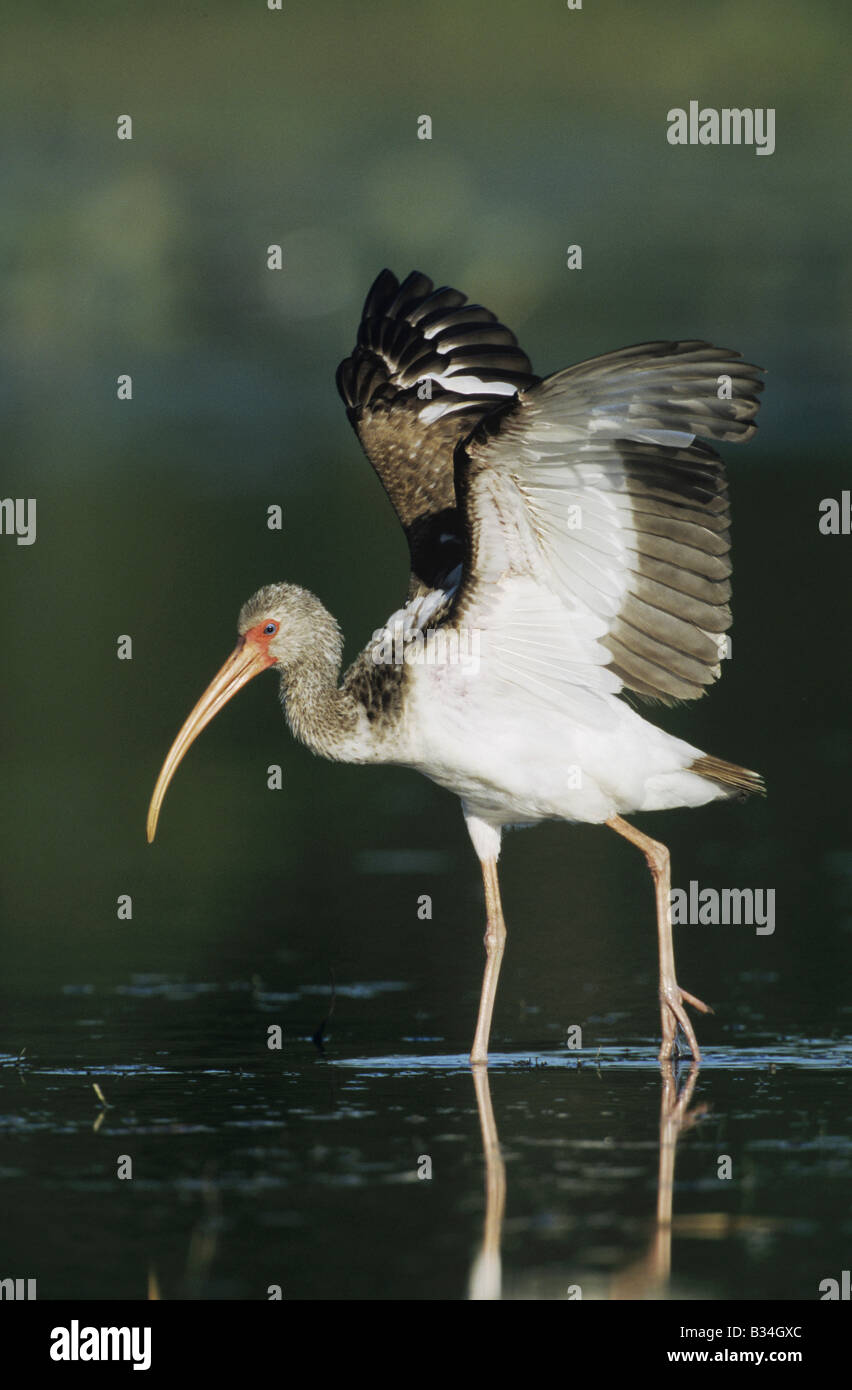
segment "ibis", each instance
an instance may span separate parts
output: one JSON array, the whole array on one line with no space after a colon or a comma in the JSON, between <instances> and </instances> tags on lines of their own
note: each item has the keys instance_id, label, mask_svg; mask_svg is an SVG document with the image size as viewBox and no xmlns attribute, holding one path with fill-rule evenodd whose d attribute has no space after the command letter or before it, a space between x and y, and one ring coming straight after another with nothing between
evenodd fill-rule
<instances>
[{"instance_id":1,"label":"ibis","mask_svg":"<svg viewBox=\"0 0 852 1390\"><path fill-rule=\"evenodd\" d=\"M262 587L241 607L236 647L186 719L165 759L150 802L146 834L153 841L166 789L189 746L225 703L261 671L277 670L284 715L294 736L317 754L339 762L403 765L457 794L482 872L486 912L485 963L471 1063L485 1065L506 932L497 877L503 829L555 820L603 825L643 851L654 882L658 939L662 1061L676 1055L681 1033L696 1063L701 1054L687 1006L706 1013L709 1007L678 984L673 947L668 849L624 818L635 813L701 805L764 791L760 774L713 755L667 732L648 716L659 706L699 698L719 676L730 622L730 518L725 470L714 445L746 442L755 432L763 370L703 340L652 341L610 352L539 379L513 333L491 312L414 271L401 281L384 269L367 294L355 347L338 369L337 383L351 423L407 535L412 571L406 600L375 632L341 679L343 641L339 625L313 593L286 582Z\"/></svg>"}]
</instances>

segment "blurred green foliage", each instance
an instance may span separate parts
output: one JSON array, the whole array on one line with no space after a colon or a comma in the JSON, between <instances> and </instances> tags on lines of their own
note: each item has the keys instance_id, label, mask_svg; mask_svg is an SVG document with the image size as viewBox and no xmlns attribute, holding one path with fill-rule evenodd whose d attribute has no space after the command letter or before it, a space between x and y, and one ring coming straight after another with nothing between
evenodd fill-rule
<instances>
[{"instance_id":1,"label":"blurred green foliage","mask_svg":"<svg viewBox=\"0 0 852 1390\"><path fill-rule=\"evenodd\" d=\"M279 14L258 3L104 3L5 6L0 72L3 304L0 326L3 494L38 498L39 540L27 549L2 538L4 958L6 988L125 973L173 959L202 974L242 942L244 973L278 941L301 951L306 973L425 971L443 996L458 988L454 1019L467 1029L481 952L477 871L453 800L405 771L326 768L289 743L268 679L246 692L194 749L170 793L157 846L143 844L146 799L173 732L231 645L238 606L261 583L284 578L313 587L344 623L350 655L405 594L403 539L337 401L332 371L353 342L364 291L385 263L402 275L414 266L486 303L517 331L540 372L644 338L699 336L736 348L770 368L760 435L746 450L726 450L734 487L735 651L720 687L698 708L660 715L695 743L768 772L769 803L660 818L654 826L676 846L676 879L777 887L782 925L772 943L695 942L686 983L706 994L757 965L786 972L777 1018L817 1014L849 946L838 773L849 762L848 699L836 676L848 640L835 629L848 591L848 543L816 535L817 502L842 484L841 352L849 177L842 172L846 11L833 3L588 3L577 13L558 3L287 3ZM506 998L528 990L553 1004L594 979L633 1001L636 969L653 974L652 902L643 867L601 832L552 827L508 844L505 874L510 926L523 924L507 961ZM707 104L776 107L778 149L767 159L748 149L673 148L666 143L666 112L695 98ZM441 849L450 868L437 883L359 879L354 855L382 844ZM429 961L399 932L418 891L435 891L442 908ZM117 893L134 893L133 928L115 922ZM285 791L266 792L266 765L284 764ZM284 533L265 530L268 503L284 505ZM115 400L118 373L133 374L133 403ZM115 660L118 634L134 637L133 663ZM565 269L566 246L583 244L583 271ZM283 246L284 270L266 270L266 247ZM133 116L133 142L115 139L119 115ZM419 114L432 115L433 141L416 140Z\"/></svg>"}]
</instances>

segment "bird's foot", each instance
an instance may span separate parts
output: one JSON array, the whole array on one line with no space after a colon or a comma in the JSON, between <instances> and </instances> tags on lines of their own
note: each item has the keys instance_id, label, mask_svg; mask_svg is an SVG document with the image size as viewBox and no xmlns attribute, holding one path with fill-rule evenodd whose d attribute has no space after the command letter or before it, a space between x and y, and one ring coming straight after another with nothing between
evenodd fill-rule
<instances>
[{"instance_id":1,"label":"bird's foot","mask_svg":"<svg viewBox=\"0 0 852 1390\"><path fill-rule=\"evenodd\" d=\"M662 1043L659 1055L660 1062L666 1062L677 1050L677 1029L679 1025L683 1032L694 1062L700 1063L701 1057L695 1032L685 1007L687 1003L703 1013L714 1013L711 1007L679 986L675 980L670 983L661 984L660 991L662 1030Z\"/></svg>"}]
</instances>

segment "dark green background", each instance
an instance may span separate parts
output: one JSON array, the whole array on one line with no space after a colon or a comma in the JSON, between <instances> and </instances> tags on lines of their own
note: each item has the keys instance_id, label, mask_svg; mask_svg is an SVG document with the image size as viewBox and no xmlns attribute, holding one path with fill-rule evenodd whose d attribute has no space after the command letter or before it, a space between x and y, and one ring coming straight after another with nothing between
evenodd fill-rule
<instances>
[{"instance_id":1,"label":"dark green background","mask_svg":"<svg viewBox=\"0 0 852 1390\"><path fill-rule=\"evenodd\" d=\"M717 1009L699 1028L711 1048L766 1048L848 1038L852 858L849 794L849 537L822 537L819 501L849 486L842 367L848 306L848 176L842 94L849 26L842 5L746 1L705 5L595 3L5 5L1 62L3 212L0 404L3 496L38 498L38 539L30 548L2 536L2 1054L68 1070L42 1097L36 1076L4 1096L12 1153L7 1197L21 1214L8 1262L28 1273L39 1257L56 1293L141 1290L139 1260L131 1270L107 1249L97 1278L81 1283L71 1236L49 1259L28 1221L61 1186L60 1112L89 1128L92 1066L145 1068L174 1026L159 1011L178 1008L182 1056L267 1064L263 1010L233 1015L253 977L288 998L273 1017L303 1062L332 971L338 986L329 1053L464 1052L470 1044L482 960L479 871L455 800L410 772L320 764L288 738L271 677L256 682L208 730L178 773L154 845L144 842L144 810L165 750L193 702L229 651L240 604L256 587L282 578L313 588L343 624L350 657L404 598L405 541L338 402L332 373L353 342L363 295L381 266L416 268L492 307L518 334L540 374L636 340L698 336L739 350L769 370L758 434L746 448L727 447L734 522L733 654L719 686L699 705L659 713L659 721L710 752L761 769L767 800L642 818L672 848L674 884L775 888L777 932L758 938L749 928L681 928L677 940L681 980ZM657 1027L653 898L642 857L602 829L549 826L507 839L501 873L509 936L493 1044L514 1053L558 1047L574 1022L593 1054L599 1044L634 1044L653 1059ZM702 105L776 108L776 151L670 147L665 113L696 98ZM437 1279L427 1248L399 1290L390 1256L367 1293L458 1293L455 1274ZM255 1296L250 1251L212 1291ZM333 1218L310 1182L311 1232ZM477 1212L476 1124L471 1127L471 1212ZM133 374L132 403L116 401L115 377ZM133 921L116 921L116 895L133 895ZM583 244L583 271L565 269L565 247ZM268 532L265 508L284 506L284 532ZM266 270L266 246L284 246L284 270ZM266 766L281 763L285 789L266 790ZM133 636L133 661L116 660L116 637ZM133 116L132 142L116 140L116 117ZM417 896L433 895L434 919L416 919ZM433 1099L407 1092L399 1104L428 1112ZM416 139L417 116L433 117L433 141ZM47 1137L32 1137L34 1086ZM848 1101L828 1130L848 1134ZM187 1015L208 986L216 1006ZM328 1292L358 1294L356 1259L349 1285ZM100 1173L104 1146L82 1160ZM398 981L397 991L344 988Z\"/></svg>"}]
</instances>

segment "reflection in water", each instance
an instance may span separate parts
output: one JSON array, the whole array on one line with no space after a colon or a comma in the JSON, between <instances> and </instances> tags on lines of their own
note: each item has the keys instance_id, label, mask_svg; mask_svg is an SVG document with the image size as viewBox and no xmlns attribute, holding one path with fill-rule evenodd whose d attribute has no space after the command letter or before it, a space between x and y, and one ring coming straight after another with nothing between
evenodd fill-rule
<instances>
[{"instance_id":1,"label":"reflection in water","mask_svg":"<svg viewBox=\"0 0 852 1390\"><path fill-rule=\"evenodd\" d=\"M612 1280L610 1296L614 1300L665 1297L671 1270L671 1250L674 1176L676 1148L680 1135L694 1125L707 1111L706 1105L689 1110L700 1067L693 1064L679 1093L675 1074L670 1061L661 1062L662 1085L660 1113L658 1185L656 1223L646 1254L639 1260L628 1266Z\"/></svg>"},{"instance_id":2,"label":"reflection in water","mask_svg":"<svg viewBox=\"0 0 852 1390\"><path fill-rule=\"evenodd\" d=\"M205 1296L211 1271L219 1245L219 1239L223 1224L221 1196L215 1173L215 1163L208 1163L202 1173L200 1189L203 1202L203 1211L193 1226L190 1236L180 1296L190 1299L199 1299ZM156 1263L152 1257L148 1262L147 1297L148 1301L160 1301L163 1297Z\"/></svg>"},{"instance_id":3,"label":"reflection in water","mask_svg":"<svg viewBox=\"0 0 852 1390\"><path fill-rule=\"evenodd\" d=\"M852 1041L812 1037L766 1047L717 1046L707 1052L698 1082L687 1066L660 1073L645 1044L601 1047L597 1066L563 1048L550 1053L506 1052L473 1075L466 1055L429 1050L444 1039L421 1035L405 1054L395 1045L413 1010L401 991L338 982L334 1040L323 1058L309 1041L329 1003L328 983L252 993L248 971L235 986L153 985L93 999L91 991L6 1012L0 1047L0 1195L4 1216L0 1248L5 1266L27 1268L28 1251L41 1249L40 1282L55 1297L140 1299L158 1298L265 1299L271 1286L310 1301L393 1297L562 1300L580 1291L585 1301L623 1298L799 1299L816 1297L821 1279L848 1266L848 1195L852 1157L847 1121ZM375 1042L377 1010L384 1000L395 1008L380 1014L395 1046L359 1055L356 1045L366 1031ZM117 1153L131 1153L140 1166L133 1201L115 1177ZM720 1146L739 1155L734 1182L716 1181ZM675 1155L675 1146L706 1100L719 1120L695 1126ZM432 1154L435 1182L419 1182L414 1160L423 1151ZM283 1022L283 1051L266 1049L266 1025Z\"/></svg>"},{"instance_id":4,"label":"reflection in water","mask_svg":"<svg viewBox=\"0 0 852 1390\"><path fill-rule=\"evenodd\" d=\"M207 1283L217 1250L223 1222L219 1187L215 1177L215 1164L208 1162L202 1175L201 1192L204 1208L192 1231L184 1275L184 1287L188 1298L200 1298Z\"/></svg>"},{"instance_id":5,"label":"reflection in water","mask_svg":"<svg viewBox=\"0 0 852 1390\"><path fill-rule=\"evenodd\" d=\"M472 1070L481 1130L485 1163L486 1203L482 1244L472 1268L469 1283L469 1296L471 1300L494 1300L501 1298L501 1239L506 1196L506 1177L505 1164L501 1154L498 1134L491 1099L487 1066L473 1066Z\"/></svg>"},{"instance_id":6,"label":"reflection in water","mask_svg":"<svg viewBox=\"0 0 852 1390\"><path fill-rule=\"evenodd\" d=\"M658 1189L655 1227L646 1253L613 1278L609 1295L614 1301L665 1297L671 1270L671 1248L675 1159L677 1142L681 1134L693 1126L707 1111L707 1105L689 1110L700 1068L693 1063L680 1090L671 1060L660 1062L662 1082L660 1106ZM485 1165L486 1203L482 1242L472 1267L469 1282L469 1299L474 1300L499 1300L502 1296L501 1242L506 1198L506 1171L501 1152L491 1097L487 1067L474 1066L472 1070L481 1130Z\"/></svg>"}]
</instances>

